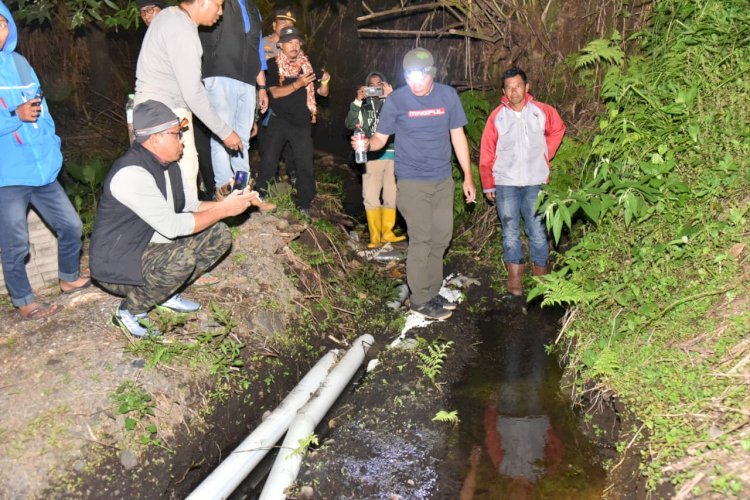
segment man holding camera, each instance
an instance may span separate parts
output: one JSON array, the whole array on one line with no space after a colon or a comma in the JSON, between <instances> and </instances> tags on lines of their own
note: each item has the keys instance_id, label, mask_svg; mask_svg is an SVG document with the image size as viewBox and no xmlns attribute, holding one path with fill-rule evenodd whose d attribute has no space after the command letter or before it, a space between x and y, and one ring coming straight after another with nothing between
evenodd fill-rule
<instances>
[{"instance_id":1,"label":"man holding camera","mask_svg":"<svg viewBox=\"0 0 750 500\"><path fill-rule=\"evenodd\" d=\"M113 316L113 323L127 333L136 337L160 334L149 322L147 311L158 305L180 312L192 312L200 309L200 304L183 298L178 292L215 264L231 247L231 236L227 227L221 220L245 212L257 196L254 192L235 191L219 202L199 201L189 196L188 187L183 185L178 161L183 153L182 136L186 123L163 103L150 100L136 106L134 112L135 141L129 150L114 163L105 181L99 203L90 245L90 263L92 275L105 290L126 297Z\"/></svg>"},{"instance_id":2,"label":"man holding camera","mask_svg":"<svg viewBox=\"0 0 750 500\"><path fill-rule=\"evenodd\" d=\"M396 182L394 170L394 155L393 138L389 137L388 141L382 150L368 154L365 172L362 177L364 203L370 236L369 248L376 248L382 243L403 241L405 236L396 236L393 232L396 220ZM358 126L362 126L368 139L376 132L380 111L386 98L393 90L382 73L375 71L366 76L366 85L358 88L356 98L351 104L345 123L346 127L352 131Z\"/></svg>"},{"instance_id":3,"label":"man holding camera","mask_svg":"<svg viewBox=\"0 0 750 500\"><path fill-rule=\"evenodd\" d=\"M63 160L60 148L60 139L55 133L55 126L41 92L38 78L26 59L15 51L17 40L17 30L9 9L0 1L0 152L0 205L2 212L0 219L0 248L4 278L13 304L24 319L39 319L51 316L63 309L62 305L37 302L26 272L25 261L29 253L29 232L27 220L29 205L33 206L45 222L51 226L58 239L59 286L64 293L71 293L90 285L90 279L79 275L82 226L81 220L57 179Z\"/></svg>"},{"instance_id":4,"label":"man holding camera","mask_svg":"<svg viewBox=\"0 0 750 500\"><path fill-rule=\"evenodd\" d=\"M262 138L262 156L256 185L259 191L267 191L269 183L274 177L283 147L288 144L297 172L297 191L295 201L296 207L306 215L310 216L310 207L316 191L313 169L313 153L312 126L316 121L317 114L316 95L326 97L329 93L330 75L323 70L315 72L308 58L301 49L302 37L298 29L292 27L283 29L279 39L280 51L277 56L268 60L267 84L270 95L270 120Z\"/></svg>"}]
</instances>

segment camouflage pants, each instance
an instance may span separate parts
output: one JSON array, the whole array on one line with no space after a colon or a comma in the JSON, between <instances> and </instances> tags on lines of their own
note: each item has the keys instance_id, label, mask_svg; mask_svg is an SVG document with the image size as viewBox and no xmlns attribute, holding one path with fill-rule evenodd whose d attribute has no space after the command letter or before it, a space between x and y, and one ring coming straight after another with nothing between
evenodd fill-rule
<instances>
[{"instance_id":1,"label":"camouflage pants","mask_svg":"<svg viewBox=\"0 0 750 500\"><path fill-rule=\"evenodd\" d=\"M231 236L227 226L221 221L200 233L176 239L174 243L164 244L149 243L142 256L142 271L145 284L140 286L98 282L102 287L111 293L125 297L121 307L133 314L143 313L164 301L199 277L219 260L231 247Z\"/></svg>"}]
</instances>

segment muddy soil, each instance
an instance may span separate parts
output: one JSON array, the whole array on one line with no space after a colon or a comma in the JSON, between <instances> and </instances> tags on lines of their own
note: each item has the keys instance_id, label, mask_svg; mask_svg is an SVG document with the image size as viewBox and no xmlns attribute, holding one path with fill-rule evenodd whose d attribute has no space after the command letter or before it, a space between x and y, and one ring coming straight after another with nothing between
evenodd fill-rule
<instances>
[{"instance_id":1,"label":"muddy soil","mask_svg":"<svg viewBox=\"0 0 750 500\"><path fill-rule=\"evenodd\" d=\"M167 462L187 435L196 444L210 426L208 422L215 408L224 403L211 398L216 378L209 365L162 365L152 368L153 359L145 359L133 349L138 344L111 325L110 317L121 300L93 287L67 297L55 289L40 291L42 299L62 303L66 308L54 317L39 321L24 321L6 301L0 308L0 321L3 325L0 335L0 402L3 418L0 428L0 490L5 498L32 498L73 490L83 481L73 473L87 474L108 457L114 457L121 471L135 470L149 461L150 449L165 452L155 454L158 461ZM211 272L222 280L213 287L190 287L185 295L204 304L212 303L230 311L237 326L234 336L246 345L246 359L280 355L266 348L273 335L284 330L302 295L287 277L288 258L282 250L306 228L298 221L256 213L237 225L233 251ZM159 446L141 446L138 440L144 432L128 432L112 398L120 385L130 380L151 395L155 404L155 422L158 429ZM165 342L194 342L199 332L218 330L215 316L207 306L180 327L166 333ZM286 352L287 376L276 376L273 384L254 396L259 412L266 398L275 399L275 384L281 394L305 368L303 359L290 359ZM133 483L143 497L157 497L177 475L184 476L186 469L167 474L167 481ZM253 370L252 362L242 369Z\"/></svg>"},{"instance_id":2,"label":"muddy soil","mask_svg":"<svg viewBox=\"0 0 750 500\"><path fill-rule=\"evenodd\" d=\"M520 299L499 295L485 283L478 282L463 291L463 302L450 319L406 332L407 341L381 351L378 358L380 362L323 421L320 428L321 446L308 455L292 492L292 497L326 499L447 499L552 498L571 499L601 498L604 479L601 464L613 451L613 442L599 432L596 440L592 438L594 427L576 416L559 391L559 372L555 358L546 358L542 346L552 340L559 328L559 312L543 310ZM491 459L484 428L485 403L496 395L497 387L524 392L520 399L531 401L538 392L555 428L559 462L550 464L543 476L520 488L508 477L499 474ZM454 342L443 370L433 383L418 366L425 363L416 353L425 349L425 344ZM595 419L597 423L619 424L617 413L603 406ZM524 375L532 364L537 365L533 370L549 373L532 388ZM457 410L460 423L436 421L437 412ZM622 498L637 497L636 482L620 484ZM471 266L465 272L487 277L494 271ZM505 380L501 376L511 364L521 370ZM623 469L637 476L637 460L626 463ZM494 364L490 361L509 348L505 360ZM240 498L256 498L257 489ZM469 487L466 480L472 469L473 478ZM619 425L610 425L612 432L619 432ZM472 452L476 453L478 459L472 464ZM518 387L513 386L514 380L521 380Z\"/></svg>"},{"instance_id":3,"label":"muddy soil","mask_svg":"<svg viewBox=\"0 0 750 500\"><path fill-rule=\"evenodd\" d=\"M450 319L410 330L403 342L380 352L378 366L364 377L354 394L324 419L325 428L320 431L327 436L321 448L308 456L300 474L297 487L313 493L315 498L363 499L388 498L455 498L457 489L444 486L449 483L460 486L461 469L446 470L440 466L447 454L447 443L455 439L459 427L453 423L432 421L438 412L453 410L449 405L450 387L460 379L466 365L477 353L475 314L465 301ZM453 342L444 366L433 383L418 366L425 362L415 352L425 352L425 346L446 343Z\"/></svg>"},{"instance_id":4,"label":"muddy soil","mask_svg":"<svg viewBox=\"0 0 750 500\"><path fill-rule=\"evenodd\" d=\"M330 197L322 193L314 207L312 225L282 211L275 215L254 214L233 224L234 244L231 253L211 272L221 283L210 287L189 287L185 296L227 310L237 325L230 335L244 346L240 355L245 364L231 369L244 375L240 387L216 376L216 363L159 362L158 351L145 351L109 323L119 299L93 288L65 297L53 288L43 291L44 298L65 304L65 311L52 318L35 322L22 321L7 301L0 306L0 381L0 408L5 416L0 427L0 486L3 498L184 498L280 401L326 350L346 346L347 340L368 332L377 339L367 358L379 358L379 367L363 377L323 421L326 425L317 431L324 446L310 454L295 491L321 498L414 498L454 498L469 464L447 459L448 444L457 441L457 426L432 420L440 410L450 411L451 388L478 353L476 318L500 298L489 288L489 279L464 289L464 301L450 320L415 330L398 347L387 348L400 333L398 321L391 321L380 331L358 331L362 318L332 326L322 335L311 336L295 323L319 296L312 292L322 274L333 280L336 273L314 272L290 249L290 242L333 252L315 226L324 222L334 225L348 243L337 249L337 262L354 270L365 265L363 241L351 240L352 218L333 211ZM198 343L202 332L222 332L222 325L213 309L206 307L183 323L161 317L166 343ZM129 431L113 397L122 383L132 383L152 396L155 416L141 417L134 431ZM434 383L419 368L415 351L430 343L453 341L453 347ZM317 158L346 178L346 198L359 190L356 172L330 158ZM478 267L476 262L451 261L445 269L469 276L490 276L497 270ZM404 278L404 262L378 263L379 269L396 281ZM154 424L159 431L152 434L145 431L146 424ZM372 303L373 315L386 306ZM344 453L347 461L336 461Z\"/></svg>"}]
</instances>

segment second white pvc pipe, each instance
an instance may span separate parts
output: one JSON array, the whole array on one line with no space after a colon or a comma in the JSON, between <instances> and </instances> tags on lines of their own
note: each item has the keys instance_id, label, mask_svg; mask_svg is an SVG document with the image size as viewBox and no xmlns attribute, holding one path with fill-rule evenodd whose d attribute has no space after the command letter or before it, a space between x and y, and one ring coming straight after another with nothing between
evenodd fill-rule
<instances>
[{"instance_id":1,"label":"second white pvc pipe","mask_svg":"<svg viewBox=\"0 0 750 500\"><path fill-rule=\"evenodd\" d=\"M332 350L319 360L316 364L271 414L186 498L191 500L225 499L229 496L283 435L294 418L297 410L305 404L313 393L320 387L337 358L338 350Z\"/></svg>"},{"instance_id":2,"label":"second white pvc pipe","mask_svg":"<svg viewBox=\"0 0 750 500\"><path fill-rule=\"evenodd\" d=\"M361 365L369 348L374 342L372 335L366 334L355 340L352 346L346 354L331 371L314 397L299 410L296 417L291 424L264 487L260 500L280 500L285 498L284 492L295 480L299 472L304 453L295 452L300 446L300 442L310 437L319 423L342 392Z\"/></svg>"}]
</instances>

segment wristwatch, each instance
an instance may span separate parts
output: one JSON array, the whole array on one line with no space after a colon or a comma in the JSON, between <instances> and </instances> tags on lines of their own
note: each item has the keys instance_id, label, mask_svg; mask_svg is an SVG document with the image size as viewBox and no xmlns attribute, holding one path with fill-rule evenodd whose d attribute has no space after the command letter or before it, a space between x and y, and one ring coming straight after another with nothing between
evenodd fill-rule
<instances>
[{"instance_id":1,"label":"wristwatch","mask_svg":"<svg viewBox=\"0 0 750 500\"><path fill-rule=\"evenodd\" d=\"M256 85L256 88L258 91L263 90L267 90L267 86L265 85Z\"/></svg>"}]
</instances>

